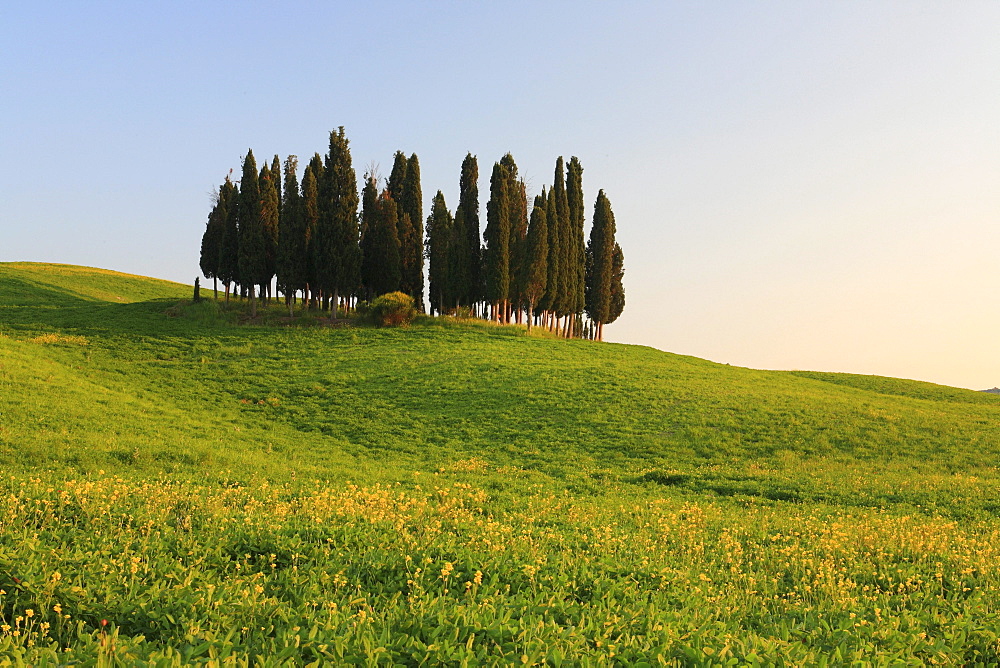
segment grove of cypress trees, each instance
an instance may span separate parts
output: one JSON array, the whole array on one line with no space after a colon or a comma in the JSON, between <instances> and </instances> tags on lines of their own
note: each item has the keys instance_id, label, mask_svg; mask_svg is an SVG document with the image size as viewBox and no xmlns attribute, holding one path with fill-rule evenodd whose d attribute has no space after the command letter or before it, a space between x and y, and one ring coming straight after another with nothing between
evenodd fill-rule
<instances>
[{"instance_id":1,"label":"grove of cypress trees","mask_svg":"<svg viewBox=\"0 0 1000 668\"><path fill-rule=\"evenodd\" d=\"M457 268L453 274L456 282L461 281L455 292L457 301L471 306L481 299L483 286L481 271L482 253L480 231L480 211L478 185L478 165L477 158L468 152L461 166L459 203L455 215L456 233L462 235L465 239L463 252L455 253L455 262L464 261L462 267Z\"/></svg>"},{"instance_id":2,"label":"grove of cypress trees","mask_svg":"<svg viewBox=\"0 0 1000 668\"><path fill-rule=\"evenodd\" d=\"M544 294L547 282L548 246L546 213L548 209L544 187L542 193L535 197L522 255L522 267L523 294L527 307L527 329L531 330L536 305Z\"/></svg>"},{"instance_id":3,"label":"grove of cypress trees","mask_svg":"<svg viewBox=\"0 0 1000 668\"><path fill-rule=\"evenodd\" d=\"M510 152L493 165L485 230L481 239L477 158L468 152L462 164L459 201L453 218L439 190L433 200L425 238L418 155L395 152L393 167L382 193L374 174L365 174L362 214L358 215L359 196L347 138L343 126L331 132L327 155L315 154L304 170L300 191L296 156L289 156L283 170L277 155L257 173L253 152L248 150L239 187L227 177L208 218L201 246L200 266L205 276L213 279L217 300L218 280L224 282L227 302L232 281L251 299L251 316L255 318L258 293L267 301L275 273L292 315L296 291L301 290L308 309L320 297L325 308L332 303L336 312L345 296L347 309L361 287L368 298L396 289L409 294L424 311L424 259L428 260L430 311L440 313L465 304L484 316L489 304L490 317L504 323L527 314L529 329L536 321L567 337L584 335L603 338L603 325L614 321L624 309L623 254L615 239L614 217L604 191L599 192L589 242L586 238L581 163L574 155L567 165L561 156L556 160L554 184L535 197L529 214L526 185Z\"/></svg>"},{"instance_id":4,"label":"grove of cypress trees","mask_svg":"<svg viewBox=\"0 0 1000 668\"><path fill-rule=\"evenodd\" d=\"M451 246L454 221L447 208L443 194L439 189L434 198L431 213L427 220L427 232L426 249L429 262L429 279L430 307L432 314L435 310L442 315L454 299L451 293L451 280L449 275Z\"/></svg>"},{"instance_id":5,"label":"grove of cypress trees","mask_svg":"<svg viewBox=\"0 0 1000 668\"><path fill-rule=\"evenodd\" d=\"M615 245L615 222L610 203L603 190L600 190L595 205L594 214L589 243L586 250L587 259L586 296L586 310L589 317L596 325L596 339L602 340L603 324L609 321L611 311L613 272Z\"/></svg>"},{"instance_id":6,"label":"grove of cypress trees","mask_svg":"<svg viewBox=\"0 0 1000 668\"><path fill-rule=\"evenodd\" d=\"M238 282L239 272L238 204L239 191L228 175L219 193L219 205L220 211L225 210L221 217L223 221L223 232L221 237L216 275L224 285L226 302L229 300L230 284L234 281Z\"/></svg>"},{"instance_id":7,"label":"grove of cypress trees","mask_svg":"<svg viewBox=\"0 0 1000 668\"><path fill-rule=\"evenodd\" d=\"M267 235L261 213L261 196L256 165L252 150L249 150L244 162L241 181L238 211L239 261L239 276L242 287L249 291L251 303L251 317L256 317L256 286L262 284L270 278L267 272Z\"/></svg>"}]
</instances>

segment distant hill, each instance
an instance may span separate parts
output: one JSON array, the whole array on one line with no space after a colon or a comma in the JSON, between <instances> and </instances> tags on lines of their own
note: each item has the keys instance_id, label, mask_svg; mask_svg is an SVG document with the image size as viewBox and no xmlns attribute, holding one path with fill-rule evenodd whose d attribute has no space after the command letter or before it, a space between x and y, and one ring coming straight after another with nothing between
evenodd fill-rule
<instances>
[{"instance_id":1,"label":"distant hill","mask_svg":"<svg viewBox=\"0 0 1000 668\"><path fill-rule=\"evenodd\" d=\"M990 389L984 390L982 390L982 392L994 394L1000 394L1000 388L995 387Z\"/></svg>"}]
</instances>

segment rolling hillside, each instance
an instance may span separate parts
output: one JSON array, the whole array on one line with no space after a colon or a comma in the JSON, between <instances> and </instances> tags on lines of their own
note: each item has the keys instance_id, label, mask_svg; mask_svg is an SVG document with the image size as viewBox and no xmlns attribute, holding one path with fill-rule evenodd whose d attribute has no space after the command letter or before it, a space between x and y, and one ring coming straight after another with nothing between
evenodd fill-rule
<instances>
[{"instance_id":1,"label":"rolling hillside","mask_svg":"<svg viewBox=\"0 0 1000 668\"><path fill-rule=\"evenodd\" d=\"M329 328L308 317L289 322L274 314L268 326L241 324L238 305L189 304L190 287L80 266L0 263L0 463L10 487L0 538L0 601L8 625L24 611L76 605L80 629L53 619L32 650L15 636L0 636L0 649L37 659L57 626L84 657L103 651L101 618L111 618L121 638L118 656L192 661L210 652L281 654L291 663L381 656L400 662L554 660L708 662L729 657L745 662L789 655L792 663L870 655L985 660L998 649L985 640L996 628L998 574L984 546L997 534L1000 397L913 381L829 373L755 371L639 347L528 336L519 328L428 318L407 329ZM78 531L107 536L112 524L147 537L130 546L147 579L99 577L81 561L115 547ZM251 572L260 573L261 604L223 615L204 597L205 587L238 600ZM176 590L190 566L179 545L205 550L204 581ZM859 612L878 622L886 608L906 624L882 635L851 622ZM57 509L38 515L31 551L16 539L31 504ZM819 596L814 556L828 552L829 596ZM478 591L487 577L491 613L454 594ZM965 629L959 641L928 621L948 606L946 627ZM308 517L349 527L332 533L299 524ZM828 545L831 522L851 536L850 546ZM255 507L292 519L271 525L251 512ZM406 560L418 552L426 560L419 577ZM79 594L62 579L72 571L77 562ZM951 584L924 587L944 568ZM434 634L465 619L453 639ZM285 569L302 557L306 580ZM976 584L949 596L973 572ZM363 609L373 636L356 626ZM322 596L344 600L324 612ZM40 557L60 543L78 547ZM773 600L758 611L762 590ZM643 630L636 614L656 622ZM250 529L233 532L233 517ZM434 581L415 586L433 568ZM315 628L305 645L299 630Z\"/></svg>"}]
</instances>

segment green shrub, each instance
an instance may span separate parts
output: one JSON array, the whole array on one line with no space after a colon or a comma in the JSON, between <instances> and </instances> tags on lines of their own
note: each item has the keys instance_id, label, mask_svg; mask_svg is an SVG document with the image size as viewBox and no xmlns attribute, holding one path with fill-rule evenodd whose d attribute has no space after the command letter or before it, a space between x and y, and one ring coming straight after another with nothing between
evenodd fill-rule
<instances>
[{"instance_id":1,"label":"green shrub","mask_svg":"<svg viewBox=\"0 0 1000 668\"><path fill-rule=\"evenodd\" d=\"M401 292L393 292L379 296L372 301L370 307L370 313L374 323L380 326L397 326L406 325L412 322L416 316L416 310L413 297Z\"/></svg>"}]
</instances>

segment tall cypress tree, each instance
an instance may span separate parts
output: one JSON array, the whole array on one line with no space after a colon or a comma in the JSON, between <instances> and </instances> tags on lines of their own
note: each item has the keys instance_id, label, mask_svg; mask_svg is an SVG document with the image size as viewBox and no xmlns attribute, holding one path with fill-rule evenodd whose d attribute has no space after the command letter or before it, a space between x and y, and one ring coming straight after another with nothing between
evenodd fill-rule
<instances>
[{"instance_id":1,"label":"tall cypress tree","mask_svg":"<svg viewBox=\"0 0 1000 668\"><path fill-rule=\"evenodd\" d=\"M384 190L376 199L373 205L369 231L372 237L371 249L372 257L370 261L373 271L370 278L372 291L375 296L400 290L401 273L400 245L398 237L398 220L397 207L388 190Z\"/></svg>"},{"instance_id":2,"label":"tall cypress tree","mask_svg":"<svg viewBox=\"0 0 1000 668\"><path fill-rule=\"evenodd\" d=\"M309 251L307 271L309 288L309 303L307 308L311 308L316 302L319 297L319 282L317 278L316 263L316 231L319 227L319 194L320 184L323 179L323 157L318 153L314 153L302 174L302 206L305 212L306 226L306 235L309 239Z\"/></svg>"},{"instance_id":3,"label":"tall cypress tree","mask_svg":"<svg viewBox=\"0 0 1000 668\"><path fill-rule=\"evenodd\" d=\"M396 151L394 155L393 164L391 171L386 183L386 188L389 195L398 205L402 200L404 187L408 165L408 161L406 155L401 151Z\"/></svg>"},{"instance_id":4,"label":"tall cypress tree","mask_svg":"<svg viewBox=\"0 0 1000 668\"><path fill-rule=\"evenodd\" d=\"M324 169L321 156L316 152L305 168L301 188L305 232L307 240L307 249L305 261L307 300L307 310L316 299L318 289L316 263L315 239L320 217L319 194L319 183L322 178Z\"/></svg>"},{"instance_id":5,"label":"tall cypress tree","mask_svg":"<svg viewBox=\"0 0 1000 668\"><path fill-rule=\"evenodd\" d=\"M560 275L560 264L559 255L561 247L559 233L558 217L554 192L550 190L546 198L546 221L548 248L546 280L546 288L541 300L539 306L547 316L550 327L554 327L555 313L561 288Z\"/></svg>"},{"instance_id":6,"label":"tall cypress tree","mask_svg":"<svg viewBox=\"0 0 1000 668\"><path fill-rule=\"evenodd\" d=\"M603 324L609 324L615 322L624 310L625 304L625 292L623 284L624 270L624 259L622 250L619 244L615 243L612 258L612 270L611 293L609 313L608 320Z\"/></svg>"},{"instance_id":7,"label":"tall cypress tree","mask_svg":"<svg viewBox=\"0 0 1000 668\"><path fill-rule=\"evenodd\" d=\"M542 193L535 198L522 255L522 267L523 293L527 308L527 327L530 332L536 305L544 294L547 282L548 246L548 228L546 219L547 207L546 195L544 187Z\"/></svg>"},{"instance_id":8,"label":"tall cypress tree","mask_svg":"<svg viewBox=\"0 0 1000 668\"><path fill-rule=\"evenodd\" d=\"M553 309L558 317L568 316L573 313L574 305L573 301L575 273L572 250L574 247L572 230L570 224L568 199L565 183L565 168L562 156L557 159L551 196L555 198L559 245L557 249L558 271L559 275L558 284L559 292L554 297ZM568 320L563 332L568 332Z\"/></svg>"},{"instance_id":9,"label":"tall cypress tree","mask_svg":"<svg viewBox=\"0 0 1000 668\"><path fill-rule=\"evenodd\" d=\"M289 317L293 317L293 304L295 292L306 287L307 252L308 252L304 209L297 179L297 156L289 155L285 162L284 189L282 200L279 228L278 260L277 265L278 286L284 293L289 312Z\"/></svg>"},{"instance_id":10,"label":"tall cypress tree","mask_svg":"<svg viewBox=\"0 0 1000 668\"><path fill-rule=\"evenodd\" d=\"M402 151L396 151L391 171L386 184L388 194L396 204L397 218L397 234L400 246L401 276L400 290L413 296L416 291L413 268L420 260L418 256L422 256L422 236L418 235L412 209L405 205L408 187L410 162ZM419 185L419 173L417 180Z\"/></svg>"},{"instance_id":11,"label":"tall cypress tree","mask_svg":"<svg viewBox=\"0 0 1000 668\"><path fill-rule=\"evenodd\" d=\"M265 279L261 284L261 295L266 302L270 295L271 279L275 276L277 269L278 235L278 225L280 213L280 199L275 186L276 181L269 167L266 163L260 173L258 184L261 200L261 218L265 233L265 255L266 259L265 274Z\"/></svg>"},{"instance_id":12,"label":"tall cypress tree","mask_svg":"<svg viewBox=\"0 0 1000 668\"><path fill-rule=\"evenodd\" d=\"M477 158L468 152L461 166L459 203L455 214L456 232L461 234L465 240L463 252L455 254L456 261L464 258L464 268L457 268L453 275L457 281L462 281L460 287L456 287L456 300L470 306L481 300L483 287L481 271L482 253L480 231L480 211L478 185L478 167Z\"/></svg>"},{"instance_id":13,"label":"tall cypress tree","mask_svg":"<svg viewBox=\"0 0 1000 668\"><path fill-rule=\"evenodd\" d=\"M438 190L433 201L432 211L427 220L427 228L426 250L429 263L429 287L431 312L435 310L440 314L444 313L453 301L451 290L451 279L449 275L451 246L454 221L447 208L443 194Z\"/></svg>"},{"instance_id":14,"label":"tall cypress tree","mask_svg":"<svg viewBox=\"0 0 1000 668\"><path fill-rule=\"evenodd\" d=\"M249 150L244 162L241 181L238 211L239 257L239 274L242 287L248 290L251 302L251 317L256 317L256 286L264 283L268 279L267 266L267 234L261 212L261 196L256 165L252 150Z\"/></svg>"},{"instance_id":15,"label":"tall cypress tree","mask_svg":"<svg viewBox=\"0 0 1000 668\"><path fill-rule=\"evenodd\" d=\"M466 238L464 222L459 216L460 212L456 211L451 228L451 235L449 241L449 249L447 266L448 286L446 291L449 301L447 306L457 308L463 304L468 305L467 298L469 287L469 276L468 247Z\"/></svg>"},{"instance_id":16,"label":"tall cypress tree","mask_svg":"<svg viewBox=\"0 0 1000 668\"><path fill-rule=\"evenodd\" d=\"M582 185L583 168L578 158L574 156L570 160L567 167L567 202L571 243L568 249L572 283L569 292L570 313L575 316L582 313L585 307L586 261L586 238L584 230L585 220L585 208Z\"/></svg>"},{"instance_id":17,"label":"tall cypress tree","mask_svg":"<svg viewBox=\"0 0 1000 668\"><path fill-rule=\"evenodd\" d=\"M354 293L360 284L360 254L357 212L359 200L356 178L352 163L348 140L342 125L338 130L330 132L330 145L319 190L320 214L315 237L315 253L317 280L320 288L331 297L335 316L339 296Z\"/></svg>"},{"instance_id":18,"label":"tall cypress tree","mask_svg":"<svg viewBox=\"0 0 1000 668\"><path fill-rule=\"evenodd\" d=\"M587 250L586 310L589 317L597 326L597 339L601 341L603 324L609 321L611 310L614 255L615 245L615 222L610 203L602 189L596 199L590 238Z\"/></svg>"},{"instance_id":19,"label":"tall cypress tree","mask_svg":"<svg viewBox=\"0 0 1000 668\"><path fill-rule=\"evenodd\" d=\"M280 225L280 213L283 207L283 195L284 195L282 179L282 169L281 162L278 155L274 154L270 168L271 177L278 196L279 218L279 227Z\"/></svg>"},{"instance_id":20,"label":"tall cypress tree","mask_svg":"<svg viewBox=\"0 0 1000 668\"><path fill-rule=\"evenodd\" d=\"M524 257L526 250L526 240L528 228L528 217L526 184L523 179L519 179L509 184L511 191L511 237L510 241L511 265L511 301L516 306L519 322L522 308L526 308L526 302L524 296L525 278L524 271L526 263Z\"/></svg>"},{"instance_id":21,"label":"tall cypress tree","mask_svg":"<svg viewBox=\"0 0 1000 668\"><path fill-rule=\"evenodd\" d=\"M510 298L511 276L511 258L510 249L513 183L516 179L516 168L512 157L508 152L500 162L494 164L491 180L490 197L487 206L487 224L484 233L485 247L483 257L483 269L485 277L485 295L488 301L493 304L494 320L503 321L506 317L507 302Z\"/></svg>"},{"instance_id":22,"label":"tall cypress tree","mask_svg":"<svg viewBox=\"0 0 1000 668\"><path fill-rule=\"evenodd\" d=\"M424 255L423 236L422 195L420 179L420 168L417 156L414 152L407 161L406 173L401 196L397 204L404 214L409 216L410 226L408 238L399 240L407 245L403 251L404 290L414 298L416 306L422 311L424 307L423 291L424 287L423 264Z\"/></svg>"},{"instance_id":23,"label":"tall cypress tree","mask_svg":"<svg viewBox=\"0 0 1000 668\"><path fill-rule=\"evenodd\" d=\"M225 212L223 219L224 227L220 245L217 273L218 279L224 284L226 301L228 302L231 282L238 282L239 272L238 200L239 192L236 186L227 175L219 194L220 206L224 206Z\"/></svg>"},{"instance_id":24,"label":"tall cypress tree","mask_svg":"<svg viewBox=\"0 0 1000 668\"><path fill-rule=\"evenodd\" d=\"M214 296L217 300L217 285L219 269L220 250L225 230L225 219L226 215L225 206L222 201L220 193L209 215L201 245L200 262L200 267L204 276L213 279Z\"/></svg>"},{"instance_id":25,"label":"tall cypress tree","mask_svg":"<svg viewBox=\"0 0 1000 668\"><path fill-rule=\"evenodd\" d=\"M361 201L361 214L359 227L361 256L361 281L366 299L370 300L374 297L372 288L377 280L377 275L380 269L376 261L376 252L374 245L376 239L375 230L375 221L379 195L376 176L370 172L365 173Z\"/></svg>"}]
</instances>

